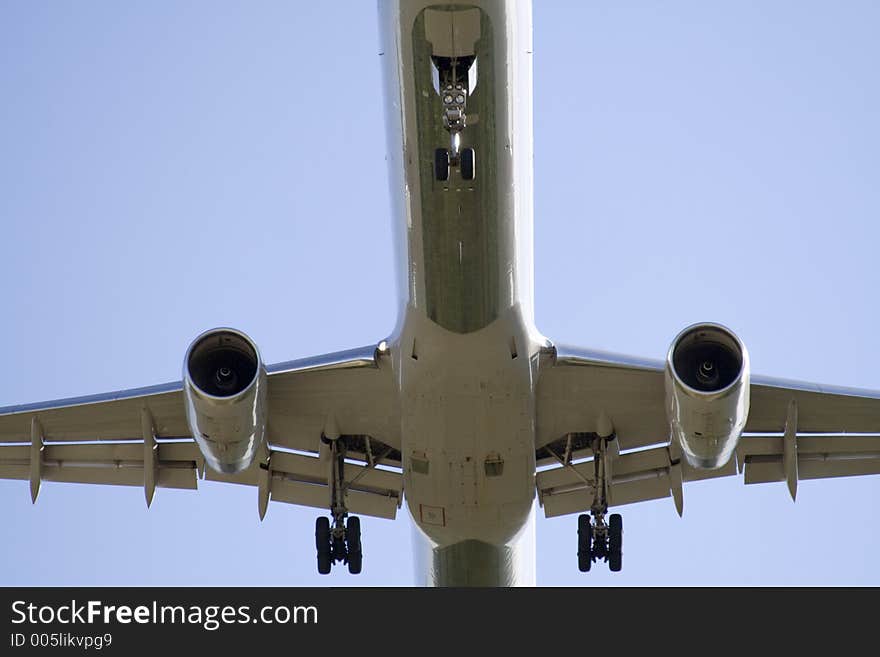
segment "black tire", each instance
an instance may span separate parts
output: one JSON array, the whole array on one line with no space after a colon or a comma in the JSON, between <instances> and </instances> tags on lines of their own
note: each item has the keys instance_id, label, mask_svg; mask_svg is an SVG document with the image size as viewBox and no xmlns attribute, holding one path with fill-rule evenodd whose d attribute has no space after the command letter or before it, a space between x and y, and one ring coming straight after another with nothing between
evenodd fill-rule
<instances>
[{"instance_id":1,"label":"black tire","mask_svg":"<svg viewBox=\"0 0 880 657\"><path fill-rule=\"evenodd\" d=\"M447 150L443 148L439 148L435 150L434 166L435 178L439 181L448 181L449 177L449 154Z\"/></svg>"},{"instance_id":2,"label":"black tire","mask_svg":"<svg viewBox=\"0 0 880 657\"><path fill-rule=\"evenodd\" d=\"M359 574L362 569L362 549L360 527L360 522L358 516L352 516L348 518L346 525L346 535L347 553L348 569L351 574Z\"/></svg>"},{"instance_id":3,"label":"black tire","mask_svg":"<svg viewBox=\"0 0 880 657\"><path fill-rule=\"evenodd\" d=\"M589 572L591 567L592 559L592 530L589 514L581 514L578 518L578 565L580 572Z\"/></svg>"},{"instance_id":4,"label":"black tire","mask_svg":"<svg viewBox=\"0 0 880 657\"><path fill-rule=\"evenodd\" d=\"M362 551L361 546L361 534L359 517L355 516L350 516L347 521L345 534L346 538L347 550L350 553L355 552L359 553Z\"/></svg>"},{"instance_id":5,"label":"black tire","mask_svg":"<svg viewBox=\"0 0 880 657\"><path fill-rule=\"evenodd\" d=\"M317 517L316 524L316 533L315 531L317 554L318 570L319 574L329 574L331 570L330 527L330 522L328 517Z\"/></svg>"},{"instance_id":6,"label":"black tire","mask_svg":"<svg viewBox=\"0 0 880 657\"><path fill-rule=\"evenodd\" d=\"M476 171L475 152L472 148L466 148L462 150L460 157L460 168L462 179L469 181L474 180Z\"/></svg>"},{"instance_id":7,"label":"black tire","mask_svg":"<svg viewBox=\"0 0 880 657\"><path fill-rule=\"evenodd\" d=\"M612 572L619 572L622 568L622 547L623 533L622 516L619 514L611 514L609 521L609 567Z\"/></svg>"}]
</instances>

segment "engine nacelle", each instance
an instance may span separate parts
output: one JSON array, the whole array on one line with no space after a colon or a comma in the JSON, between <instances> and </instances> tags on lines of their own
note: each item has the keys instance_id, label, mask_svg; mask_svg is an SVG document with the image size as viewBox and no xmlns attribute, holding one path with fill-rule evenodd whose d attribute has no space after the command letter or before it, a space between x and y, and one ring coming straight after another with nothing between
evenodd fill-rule
<instances>
[{"instance_id":1,"label":"engine nacelle","mask_svg":"<svg viewBox=\"0 0 880 657\"><path fill-rule=\"evenodd\" d=\"M677 440L689 464L694 467L704 469L718 468L727 464L735 449L746 424L749 408L750 365L746 348L735 334L720 324L695 324L683 330L673 341L667 354L665 370L666 405L673 440Z\"/></svg>"},{"instance_id":2,"label":"engine nacelle","mask_svg":"<svg viewBox=\"0 0 880 657\"><path fill-rule=\"evenodd\" d=\"M225 473L238 473L249 467L266 441L266 420L267 416L266 373L256 346L244 333L228 328L218 328L205 332L196 338L186 352L183 369L183 385L187 418L190 430L209 466L214 470Z\"/></svg>"}]
</instances>

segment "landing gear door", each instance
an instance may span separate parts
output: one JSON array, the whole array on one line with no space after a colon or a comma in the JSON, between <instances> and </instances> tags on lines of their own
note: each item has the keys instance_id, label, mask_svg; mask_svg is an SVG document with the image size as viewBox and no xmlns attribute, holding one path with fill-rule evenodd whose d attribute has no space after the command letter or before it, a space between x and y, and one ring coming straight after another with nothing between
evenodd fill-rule
<instances>
[{"instance_id":1,"label":"landing gear door","mask_svg":"<svg viewBox=\"0 0 880 657\"><path fill-rule=\"evenodd\" d=\"M480 37L480 10L475 8L449 11L432 9L425 9L425 38L433 45L433 56L450 58L471 57L475 56L475 44Z\"/></svg>"}]
</instances>

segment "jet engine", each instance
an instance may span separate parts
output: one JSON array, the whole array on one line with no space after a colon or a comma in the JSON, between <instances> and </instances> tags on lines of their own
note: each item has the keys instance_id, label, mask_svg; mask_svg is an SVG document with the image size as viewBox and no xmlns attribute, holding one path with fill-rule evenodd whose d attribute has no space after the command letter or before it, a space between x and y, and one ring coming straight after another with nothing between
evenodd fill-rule
<instances>
[{"instance_id":1,"label":"jet engine","mask_svg":"<svg viewBox=\"0 0 880 657\"><path fill-rule=\"evenodd\" d=\"M667 355L665 369L666 408L673 439L678 442L689 464L699 469L715 469L727 464L735 449L746 424L749 408L750 365L746 348L735 334L721 325L708 323L693 325L683 330L672 342Z\"/></svg>"},{"instance_id":2,"label":"jet engine","mask_svg":"<svg viewBox=\"0 0 880 657\"><path fill-rule=\"evenodd\" d=\"M191 432L208 464L214 470L225 473L238 473L249 467L266 441L266 372L256 346L244 333L228 328L218 328L205 332L196 338L186 352L183 369L183 385L187 419Z\"/></svg>"}]
</instances>

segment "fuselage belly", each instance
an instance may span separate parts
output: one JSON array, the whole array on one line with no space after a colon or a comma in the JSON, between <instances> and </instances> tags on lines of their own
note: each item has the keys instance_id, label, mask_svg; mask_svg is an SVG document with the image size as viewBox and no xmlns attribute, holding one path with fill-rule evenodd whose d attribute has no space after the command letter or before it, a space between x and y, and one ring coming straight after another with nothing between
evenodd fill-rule
<instances>
[{"instance_id":1,"label":"fuselage belly","mask_svg":"<svg viewBox=\"0 0 880 657\"><path fill-rule=\"evenodd\" d=\"M391 347L399 386L406 501L417 528L419 574L428 585L534 585L535 414L534 387L542 338L533 326L532 214L531 7L525 2L482 1L456 5L395 0L379 4L387 104L388 158L397 254L400 313Z\"/></svg>"}]
</instances>

